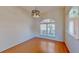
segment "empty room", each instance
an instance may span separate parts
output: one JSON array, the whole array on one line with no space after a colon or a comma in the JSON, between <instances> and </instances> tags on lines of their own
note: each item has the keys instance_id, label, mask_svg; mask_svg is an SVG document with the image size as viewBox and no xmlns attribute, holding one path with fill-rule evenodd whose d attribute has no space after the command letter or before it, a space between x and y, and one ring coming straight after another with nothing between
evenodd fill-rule
<instances>
[{"instance_id":1,"label":"empty room","mask_svg":"<svg viewBox=\"0 0 79 59\"><path fill-rule=\"evenodd\" d=\"M3 53L79 53L79 7L77 6L0 6L0 52Z\"/></svg>"}]
</instances>

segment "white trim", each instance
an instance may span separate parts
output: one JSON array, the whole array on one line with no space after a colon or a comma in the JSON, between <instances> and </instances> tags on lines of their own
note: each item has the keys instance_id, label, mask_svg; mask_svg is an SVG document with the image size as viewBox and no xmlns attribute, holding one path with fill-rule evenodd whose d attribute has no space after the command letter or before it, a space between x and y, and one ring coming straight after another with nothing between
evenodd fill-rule
<instances>
[{"instance_id":1,"label":"white trim","mask_svg":"<svg viewBox=\"0 0 79 59\"><path fill-rule=\"evenodd\" d=\"M43 38L50 39L48 40L53 40L57 41L64 42L63 40L57 39L57 37L52 38L44 36L38 35L36 35L36 37Z\"/></svg>"},{"instance_id":2,"label":"white trim","mask_svg":"<svg viewBox=\"0 0 79 59\"><path fill-rule=\"evenodd\" d=\"M5 47L2 49L0 51L1 52L10 48L22 43L26 41L30 40L35 37L36 37L35 34L32 34L27 36L23 39L18 39L20 40L16 42L19 42L13 45L10 45L6 47Z\"/></svg>"}]
</instances>

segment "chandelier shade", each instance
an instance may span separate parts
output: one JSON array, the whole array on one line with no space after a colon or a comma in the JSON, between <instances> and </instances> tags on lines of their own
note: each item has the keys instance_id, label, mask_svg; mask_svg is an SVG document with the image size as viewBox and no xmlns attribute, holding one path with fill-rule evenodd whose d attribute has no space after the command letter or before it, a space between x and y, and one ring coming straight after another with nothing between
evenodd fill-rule
<instances>
[{"instance_id":1,"label":"chandelier shade","mask_svg":"<svg viewBox=\"0 0 79 59\"><path fill-rule=\"evenodd\" d=\"M36 18L40 17L40 11L35 9L36 10L32 10L32 17Z\"/></svg>"}]
</instances>

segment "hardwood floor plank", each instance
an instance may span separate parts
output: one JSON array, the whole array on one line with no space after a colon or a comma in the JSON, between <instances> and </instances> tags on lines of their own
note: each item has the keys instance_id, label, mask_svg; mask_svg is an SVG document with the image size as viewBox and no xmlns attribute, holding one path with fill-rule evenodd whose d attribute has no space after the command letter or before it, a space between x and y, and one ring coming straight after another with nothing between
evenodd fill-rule
<instances>
[{"instance_id":1,"label":"hardwood floor plank","mask_svg":"<svg viewBox=\"0 0 79 59\"><path fill-rule=\"evenodd\" d=\"M64 42L61 42L47 39L41 38L36 38L38 37L32 39L28 41L27 41L15 46L4 51L1 53L68 53L69 52Z\"/></svg>"}]
</instances>

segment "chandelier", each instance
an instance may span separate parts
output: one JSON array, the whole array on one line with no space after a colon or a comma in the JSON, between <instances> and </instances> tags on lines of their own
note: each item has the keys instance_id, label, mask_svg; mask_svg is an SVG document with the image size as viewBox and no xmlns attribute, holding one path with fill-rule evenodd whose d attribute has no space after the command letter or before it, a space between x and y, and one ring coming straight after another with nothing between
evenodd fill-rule
<instances>
[{"instance_id":1,"label":"chandelier","mask_svg":"<svg viewBox=\"0 0 79 59\"><path fill-rule=\"evenodd\" d=\"M32 17L37 18L41 17L40 16L40 11L36 9L32 10Z\"/></svg>"}]
</instances>

